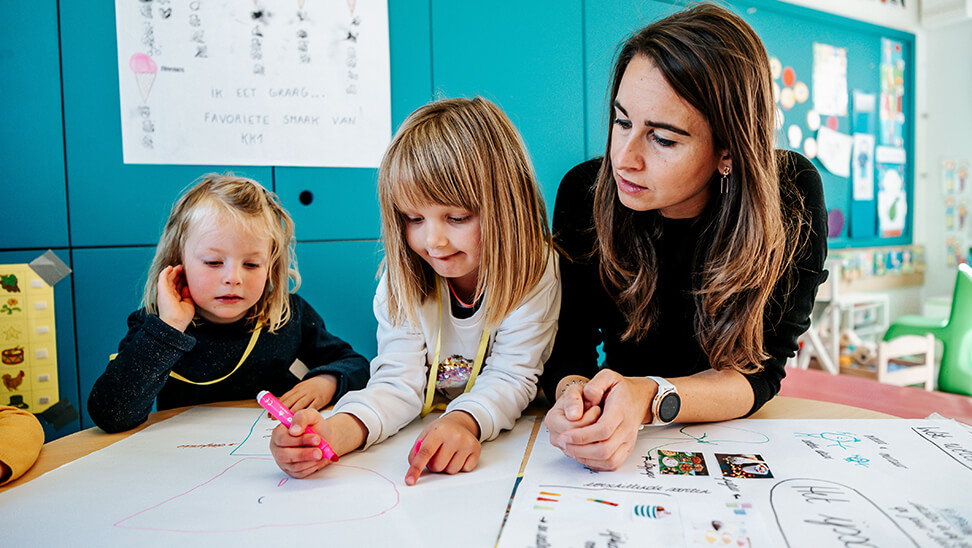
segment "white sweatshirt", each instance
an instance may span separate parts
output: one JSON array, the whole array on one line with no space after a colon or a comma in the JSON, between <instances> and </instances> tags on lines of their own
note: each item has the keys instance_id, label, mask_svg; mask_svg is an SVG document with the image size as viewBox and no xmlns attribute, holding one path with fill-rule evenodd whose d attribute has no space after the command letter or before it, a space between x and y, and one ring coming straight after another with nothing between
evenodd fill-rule
<instances>
[{"instance_id":1,"label":"white sweatshirt","mask_svg":"<svg viewBox=\"0 0 972 548\"><path fill-rule=\"evenodd\" d=\"M480 441L492 440L504 429L510 429L537 392L537 382L545 360L549 357L557 327L561 295L556 253L551 253L541 280L522 302L491 334L489 349L480 372L470 392L461 393L450 402L446 411L462 410L474 417L480 427ZM374 300L374 310L378 323L378 354L370 364L371 378L364 389L347 393L334 407L334 412L349 413L362 421L368 430L366 448L396 433L419 415L423 405L429 365L435 351L440 311L436 298L428 298L418 311L420 325L417 329L411 324L393 326L388 311L388 274L381 278ZM465 357L470 363L474 361L483 331L485 310L481 306L471 318L457 319L452 316L447 283L440 278L439 291L445 312L442 322L440 362L455 354Z\"/></svg>"}]
</instances>

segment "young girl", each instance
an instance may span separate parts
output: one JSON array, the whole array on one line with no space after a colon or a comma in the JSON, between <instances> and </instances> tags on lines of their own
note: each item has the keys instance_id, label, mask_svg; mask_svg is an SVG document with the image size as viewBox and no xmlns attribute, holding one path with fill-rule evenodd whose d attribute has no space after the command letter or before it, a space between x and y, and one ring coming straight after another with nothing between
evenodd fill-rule
<instances>
[{"instance_id":1,"label":"young girl","mask_svg":"<svg viewBox=\"0 0 972 548\"><path fill-rule=\"evenodd\" d=\"M476 468L482 441L495 438L503 429L509 429L536 393L536 382L555 335L560 298L557 268L543 202L522 142L513 125L497 106L482 98L442 100L417 109L403 124L383 158L378 180L386 257L384 271L373 304L378 323L378 356L371 362L371 378L366 389L345 395L335 406L335 415L325 420L316 412L298 412L290 431L278 426L271 438L271 450L280 468L294 477L304 478L328 464L317 447L317 435L301 433L310 424L339 455L380 442L432 408L435 394L451 399L443 415L422 431L408 456L410 466L404 482L412 486L423 469L452 474Z\"/></svg>"},{"instance_id":2,"label":"young girl","mask_svg":"<svg viewBox=\"0 0 972 548\"><path fill-rule=\"evenodd\" d=\"M289 291L301 284L294 257L294 224L276 196L251 179L210 174L189 189L173 207L154 258L144 292L143 308L128 316L129 331L119 345L119 351L95 383L88 400L88 412L96 424L109 433L131 429L145 421L156 398L158 410L217 401L251 399L262 389L282 396L282 402L294 408L320 408L350 390L360 389L367 381L367 361L345 342L326 331L321 318L305 300Z\"/></svg>"}]
</instances>

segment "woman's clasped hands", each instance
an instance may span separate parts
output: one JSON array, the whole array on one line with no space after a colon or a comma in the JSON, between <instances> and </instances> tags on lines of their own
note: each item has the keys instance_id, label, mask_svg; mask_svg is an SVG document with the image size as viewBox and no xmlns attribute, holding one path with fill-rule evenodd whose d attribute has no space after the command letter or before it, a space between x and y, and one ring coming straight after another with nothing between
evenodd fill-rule
<instances>
[{"instance_id":1,"label":"woman's clasped hands","mask_svg":"<svg viewBox=\"0 0 972 548\"><path fill-rule=\"evenodd\" d=\"M567 377L562 384L563 392L545 418L545 425L550 432L550 442L561 450L569 457L594 470L615 470L625 461L634 447L640 427L646 422L650 422L649 407L657 389L657 383L647 378L626 377L608 369L603 369L588 382L573 382L584 378L580 377Z\"/></svg>"}]
</instances>

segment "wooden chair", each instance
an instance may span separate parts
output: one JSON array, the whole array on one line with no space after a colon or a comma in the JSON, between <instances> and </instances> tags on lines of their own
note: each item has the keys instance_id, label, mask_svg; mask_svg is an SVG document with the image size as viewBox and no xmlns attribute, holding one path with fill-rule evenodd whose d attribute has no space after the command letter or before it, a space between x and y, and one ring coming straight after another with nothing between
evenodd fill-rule
<instances>
[{"instance_id":1,"label":"wooden chair","mask_svg":"<svg viewBox=\"0 0 972 548\"><path fill-rule=\"evenodd\" d=\"M901 386L908 386L923 383L925 390L933 391L935 382L935 338L930 334L920 335L904 335L888 341L882 341L877 346L877 360L875 365L869 366L856 365L840 366L841 374L873 379L883 383Z\"/></svg>"}]
</instances>

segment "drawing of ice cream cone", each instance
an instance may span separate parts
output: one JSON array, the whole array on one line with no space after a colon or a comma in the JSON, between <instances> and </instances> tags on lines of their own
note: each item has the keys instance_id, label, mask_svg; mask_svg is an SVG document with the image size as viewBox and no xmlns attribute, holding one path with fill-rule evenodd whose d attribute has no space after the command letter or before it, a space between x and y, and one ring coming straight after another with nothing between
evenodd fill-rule
<instances>
[{"instance_id":1,"label":"drawing of ice cream cone","mask_svg":"<svg viewBox=\"0 0 972 548\"><path fill-rule=\"evenodd\" d=\"M136 81L143 103L147 101L156 77L158 69L157 65L151 57L143 53L135 53L130 57L129 64L130 68L134 74Z\"/></svg>"}]
</instances>

